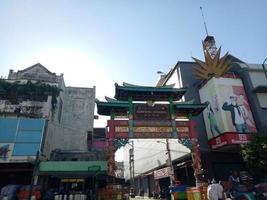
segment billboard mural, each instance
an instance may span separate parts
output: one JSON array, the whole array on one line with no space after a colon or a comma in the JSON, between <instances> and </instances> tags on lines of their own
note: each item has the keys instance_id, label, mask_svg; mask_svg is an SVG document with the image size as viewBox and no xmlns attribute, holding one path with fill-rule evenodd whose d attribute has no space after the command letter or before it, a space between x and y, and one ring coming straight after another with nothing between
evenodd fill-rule
<instances>
[{"instance_id":1,"label":"billboard mural","mask_svg":"<svg viewBox=\"0 0 267 200\"><path fill-rule=\"evenodd\" d=\"M248 101L241 79L235 78L212 78L199 90L201 102L209 102L208 106L203 112L208 138L211 139L220 135L223 133L248 133L257 132L255 124Z\"/></svg>"},{"instance_id":2,"label":"billboard mural","mask_svg":"<svg viewBox=\"0 0 267 200\"><path fill-rule=\"evenodd\" d=\"M7 162L27 162L29 159L29 157L34 158L36 155L37 150L40 150L45 124L45 120L43 119L16 118L0 118L0 163Z\"/></svg>"}]
</instances>

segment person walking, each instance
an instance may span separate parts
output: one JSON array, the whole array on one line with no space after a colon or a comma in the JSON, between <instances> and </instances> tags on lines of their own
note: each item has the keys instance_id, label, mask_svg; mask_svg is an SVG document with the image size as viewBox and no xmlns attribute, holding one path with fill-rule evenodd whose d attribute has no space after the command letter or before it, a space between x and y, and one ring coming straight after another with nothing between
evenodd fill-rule
<instances>
[{"instance_id":1,"label":"person walking","mask_svg":"<svg viewBox=\"0 0 267 200\"><path fill-rule=\"evenodd\" d=\"M207 191L208 200L223 200L224 198L223 192L223 188L222 184L218 183L217 184L214 178L211 182L212 183L208 186Z\"/></svg>"}]
</instances>

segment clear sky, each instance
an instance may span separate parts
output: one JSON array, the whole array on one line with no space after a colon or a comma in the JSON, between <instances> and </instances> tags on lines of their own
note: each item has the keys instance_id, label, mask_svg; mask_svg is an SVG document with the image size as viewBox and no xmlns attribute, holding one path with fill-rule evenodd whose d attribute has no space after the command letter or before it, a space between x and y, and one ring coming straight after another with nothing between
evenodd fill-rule
<instances>
[{"instance_id":1,"label":"clear sky","mask_svg":"<svg viewBox=\"0 0 267 200\"><path fill-rule=\"evenodd\" d=\"M113 97L114 93L114 83L117 82L121 84L123 81L135 84L148 85L154 85L157 79L157 71L167 72L171 68L180 60L187 61L192 61L191 56L203 58L201 41L206 37L201 14L199 7L203 7L209 34L214 35L218 46L222 45L222 53L228 51L233 55L249 63L262 63L267 56L267 0L131 0L47 0L43 1L35 0L0 0L0 76L8 76L8 69L20 70L39 62L53 72L64 73L65 81L67 86L96 86L97 98L102 99L105 95ZM103 120L98 120L95 126L104 126Z\"/></svg>"}]
</instances>

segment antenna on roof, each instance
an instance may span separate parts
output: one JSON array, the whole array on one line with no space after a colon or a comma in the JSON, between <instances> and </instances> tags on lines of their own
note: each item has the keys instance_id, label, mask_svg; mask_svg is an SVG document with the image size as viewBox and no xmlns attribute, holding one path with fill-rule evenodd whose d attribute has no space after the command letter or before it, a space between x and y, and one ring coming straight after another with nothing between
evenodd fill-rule
<instances>
[{"instance_id":1,"label":"antenna on roof","mask_svg":"<svg viewBox=\"0 0 267 200\"><path fill-rule=\"evenodd\" d=\"M203 12L201 5L200 8L203 20L206 33L207 37L208 36L208 32L205 20Z\"/></svg>"}]
</instances>

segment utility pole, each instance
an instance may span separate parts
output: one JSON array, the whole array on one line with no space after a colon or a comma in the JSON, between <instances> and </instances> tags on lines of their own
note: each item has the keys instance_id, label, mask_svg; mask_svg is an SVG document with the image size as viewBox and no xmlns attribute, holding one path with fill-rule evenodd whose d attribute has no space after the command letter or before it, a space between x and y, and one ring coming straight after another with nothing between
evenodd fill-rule
<instances>
[{"instance_id":1,"label":"utility pole","mask_svg":"<svg viewBox=\"0 0 267 200\"><path fill-rule=\"evenodd\" d=\"M134 179L135 174L134 167L134 143L132 140L132 162L133 172L132 170L133 176L133 187L135 182Z\"/></svg>"},{"instance_id":2,"label":"utility pole","mask_svg":"<svg viewBox=\"0 0 267 200\"><path fill-rule=\"evenodd\" d=\"M34 162L33 171L32 175L31 182L29 190L29 194L27 199L30 200L31 200L32 193L33 187L33 186L37 184L36 182L35 184L35 177L39 167L39 161L40 163L39 156L40 154L39 149L36 153L35 161Z\"/></svg>"},{"instance_id":3,"label":"utility pole","mask_svg":"<svg viewBox=\"0 0 267 200\"><path fill-rule=\"evenodd\" d=\"M170 186L173 186L173 182L175 181L174 173L174 169L172 163L171 154L169 144L169 139L166 139L166 144L168 159L167 165L169 165L170 169L170 175L169 173L170 179Z\"/></svg>"},{"instance_id":4,"label":"utility pole","mask_svg":"<svg viewBox=\"0 0 267 200\"><path fill-rule=\"evenodd\" d=\"M134 143L132 140L131 144L132 142L131 147L131 149L129 149L129 156L130 172L130 176L131 190L133 190L133 191L130 192L134 195L134 182L135 182L134 179L134 173L135 175L134 170Z\"/></svg>"},{"instance_id":5,"label":"utility pole","mask_svg":"<svg viewBox=\"0 0 267 200\"><path fill-rule=\"evenodd\" d=\"M132 149L133 148L129 149L129 163L130 177L130 181L131 187L133 185L133 181L132 170Z\"/></svg>"},{"instance_id":6,"label":"utility pole","mask_svg":"<svg viewBox=\"0 0 267 200\"><path fill-rule=\"evenodd\" d=\"M262 66L266 77L267 79L267 69L265 67L265 63L267 60L267 58L265 58L265 61L264 59Z\"/></svg>"}]
</instances>

